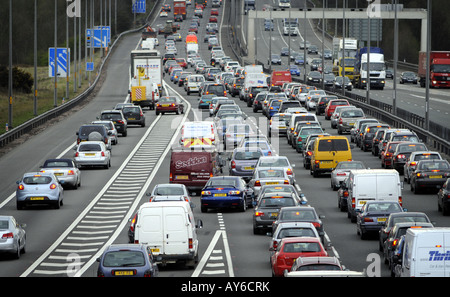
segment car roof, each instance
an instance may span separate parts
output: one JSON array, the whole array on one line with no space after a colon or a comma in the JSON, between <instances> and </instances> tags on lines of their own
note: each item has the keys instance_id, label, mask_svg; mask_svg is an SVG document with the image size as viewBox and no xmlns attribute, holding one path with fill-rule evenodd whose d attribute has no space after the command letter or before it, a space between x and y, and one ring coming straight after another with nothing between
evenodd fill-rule
<instances>
[{"instance_id":1,"label":"car roof","mask_svg":"<svg viewBox=\"0 0 450 297\"><path fill-rule=\"evenodd\" d=\"M105 252L114 251L118 251L126 249L127 250L137 250L141 251L144 247L144 245L142 244L112 244L105 248Z\"/></svg>"}]
</instances>

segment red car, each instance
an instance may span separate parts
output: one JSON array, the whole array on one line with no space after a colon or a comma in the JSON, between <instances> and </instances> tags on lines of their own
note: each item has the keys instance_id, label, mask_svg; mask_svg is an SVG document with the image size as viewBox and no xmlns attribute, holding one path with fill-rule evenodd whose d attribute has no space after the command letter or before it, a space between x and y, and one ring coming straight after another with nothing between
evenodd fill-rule
<instances>
[{"instance_id":1,"label":"red car","mask_svg":"<svg viewBox=\"0 0 450 297\"><path fill-rule=\"evenodd\" d=\"M381 152L381 167L384 168L392 168L393 156L393 154L398 144L402 142L388 142L386 145L385 149Z\"/></svg>"},{"instance_id":2,"label":"red car","mask_svg":"<svg viewBox=\"0 0 450 297\"><path fill-rule=\"evenodd\" d=\"M299 257L314 257L329 256L322 244L320 238L312 237L287 237L282 239L276 250L271 257L272 275L278 277L284 275L284 270L290 270L293 264L295 259Z\"/></svg>"},{"instance_id":3,"label":"red car","mask_svg":"<svg viewBox=\"0 0 450 297\"><path fill-rule=\"evenodd\" d=\"M218 18L215 16L210 16L209 21L211 23L217 23L218 22Z\"/></svg>"},{"instance_id":4,"label":"red car","mask_svg":"<svg viewBox=\"0 0 450 297\"><path fill-rule=\"evenodd\" d=\"M159 99L155 109L156 113L156 115L159 115L159 113L174 112L177 114L183 114L184 112L184 105L181 100L177 97L173 96L167 96Z\"/></svg>"},{"instance_id":5,"label":"red car","mask_svg":"<svg viewBox=\"0 0 450 297\"><path fill-rule=\"evenodd\" d=\"M183 68L187 68L187 63L185 59L183 58L176 58L176 60L178 64L179 65Z\"/></svg>"},{"instance_id":6,"label":"red car","mask_svg":"<svg viewBox=\"0 0 450 297\"><path fill-rule=\"evenodd\" d=\"M351 104L345 99L334 99L329 101L326 108L325 109L325 119L329 120L334 112L337 106L348 106Z\"/></svg>"},{"instance_id":7,"label":"red car","mask_svg":"<svg viewBox=\"0 0 450 297\"><path fill-rule=\"evenodd\" d=\"M213 15L218 16L219 14L219 10L216 8L212 8L211 11L211 15Z\"/></svg>"}]
</instances>

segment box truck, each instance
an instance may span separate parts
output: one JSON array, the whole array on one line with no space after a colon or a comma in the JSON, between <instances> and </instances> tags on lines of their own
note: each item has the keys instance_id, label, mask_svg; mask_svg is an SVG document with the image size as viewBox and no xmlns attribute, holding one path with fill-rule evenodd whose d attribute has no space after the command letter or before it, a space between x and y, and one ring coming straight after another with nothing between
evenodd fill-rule
<instances>
[{"instance_id":1,"label":"box truck","mask_svg":"<svg viewBox=\"0 0 450 297\"><path fill-rule=\"evenodd\" d=\"M430 54L430 87L450 87L450 51L431 51ZM421 88L426 86L427 60L427 52L419 52L419 59L418 74Z\"/></svg>"}]
</instances>

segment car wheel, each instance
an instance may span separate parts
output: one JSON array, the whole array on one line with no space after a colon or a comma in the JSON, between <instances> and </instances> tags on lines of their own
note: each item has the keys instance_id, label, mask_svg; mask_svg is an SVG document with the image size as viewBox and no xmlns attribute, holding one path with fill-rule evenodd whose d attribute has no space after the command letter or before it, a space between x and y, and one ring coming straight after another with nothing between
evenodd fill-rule
<instances>
[{"instance_id":1,"label":"car wheel","mask_svg":"<svg viewBox=\"0 0 450 297\"><path fill-rule=\"evenodd\" d=\"M127 131L126 131L122 133L122 136L125 137L127 136Z\"/></svg>"},{"instance_id":2,"label":"car wheel","mask_svg":"<svg viewBox=\"0 0 450 297\"><path fill-rule=\"evenodd\" d=\"M241 212L245 212L247 208L247 202L245 196L242 202L242 204L240 210Z\"/></svg>"}]
</instances>

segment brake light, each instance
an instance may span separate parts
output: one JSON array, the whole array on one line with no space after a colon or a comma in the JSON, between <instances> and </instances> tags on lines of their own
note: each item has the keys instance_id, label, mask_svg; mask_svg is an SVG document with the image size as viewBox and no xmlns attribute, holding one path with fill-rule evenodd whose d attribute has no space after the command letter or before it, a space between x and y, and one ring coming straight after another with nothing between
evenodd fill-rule
<instances>
[{"instance_id":1,"label":"brake light","mask_svg":"<svg viewBox=\"0 0 450 297\"><path fill-rule=\"evenodd\" d=\"M211 195L211 192L209 191L203 191L202 190L201 195Z\"/></svg>"},{"instance_id":2,"label":"brake light","mask_svg":"<svg viewBox=\"0 0 450 297\"><path fill-rule=\"evenodd\" d=\"M287 170L287 175L293 175L293 173L291 169L289 167Z\"/></svg>"},{"instance_id":3,"label":"brake light","mask_svg":"<svg viewBox=\"0 0 450 297\"><path fill-rule=\"evenodd\" d=\"M356 204L356 202L355 197L352 197L352 204L351 202L352 208L355 208Z\"/></svg>"},{"instance_id":4,"label":"brake light","mask_svg":"<svg viewBox=\"0 0 450 297\"><path fill-rule=\"evenodd\" d=\"M173 178L173 176L171 172L169 176L169 181L172 182Z\"/></svg>"},{"instance_id":5,"label":"brake light","mask_svg":"<svg viewBox=\"0 0 450 297\"><path fill-rule=\"evenodd\" d=\"M54 183L50 185L50 189L53 189L51 190L56 189L57 185L56 187L56 183L55 185Z\"/></svg>"},{"instance_id":6,"label":"brake light","mask_svg":"<svg viewBox=\"0 0 450 297\"><path fill-rule=\"evenodd\" d=\"M368 217L364 217L364 222L373 222L373 219Z\"/></svg>"},{"instance_id":7,"label":"brake light","mask_svg":"<svg viewBox=\"0 0 450 297\"><path fill-rule=\"evenodd\" d=\"M78 157L79 156L79 152L76 152L75 155L75 157Z\"/></svg>"},{"instance_id":8,"label":"brake light","mask_svg":"<svg viewBox=\"0 0 450 297\"><path fill-rule=\"evenodd\" d=\"M399 196L398 201L400 205L401 207L402 205L402 196Z\"/></svg>"},{"instance_id":9,"label":"brake light","mask_svg":"<svg viewBox=\"0 0 450 297\"><path fill-rule=\"evenodd\" d=\"M19 190L24 190L24 187L21 183L18 187Z\"/></svg>"},{"instance_id":10,"label":"brake light","mask_svg":"<svg viewBox=\"0 0 450 297\"><path fill-rule=\"evenodd\" d=\"M193 239L191 238L189 238L188 243L188 247L189 249L193 249Z\"/></svg>"},{"instance_id":11,"label":"brake light","mask_svg":"<svg viewBox=\"0 0 450 297\"><path fill-rule=\"evenodd\" d=\"M346 176L346 173L344 172L342 173L337 173L337 176Z\"/></svg>"},{"instance_id":12,"label":"brake light","mask_svg":"<svg viewBox=\"0 0 450 297\"><path fill-rule=\"evenodd\" d=\"M11 232L3 234L2 239L14 238L14 234Z\"/></svg>"},{"instance_id":13,"label":"brake light","mask_svg":"<svg viewBox=\"0 0 450 297\"><path fill-rule=\"evenodd\" d=\"M284 180L284 184L289 184L289 180Z\"/></svg>"},{"instance_id":14,"label":"brake light","mask_svg":"<svg viewBox=\"0 0 450 297\"><path fill-rule=\"evenodd\" d=\"M344 191L343 194L344 197L348 197L349 194L348 191Z\"/></svg>"},{"instance_id":15,"label":"brake light","mask_svg":"<svg viewBox=\"0 0 450 297\"><path fill-rule=\"evenodd\" d=\"M313 226L317 228L321 227L321 224L317 222L312 222Z\"/></svg>"},{"instance_id":16,"label":"brake light","mask_svg":"<svg viewBox=\"0 0 450 297\"><path fill-rule=\"evenodd\" d=\"M74 171L73 170L69 170L68 173L68 175L74 175Z\"/></svg>"},{"instance_id":17,"label":"brake light","mask_svg":"<svg viewBox=\"0 0 450 297\"><path fill-rule=\"evenodd\" d=\"M236 168L236 164L235 161L232 161L231 164L231 168L234 169Z\"/></svg>"},{"instance_id":18,"label":"brake light","mask_svg":"<svg viewBox=\"0 0 450 297\"><path fill-rule=\"evenodd\" d=\"M273 248L274 250L277 249L278 245L278 243L275 239L273 242Z\"/></svg>"},{"instance_id":19,"label":"brake light","mask_svg":"<svg viewBox=\"0 0 450 297\"><path fill-rule=\"evenodd\" d=\"M268 156L271 156L272 154L272 152L270 151L268 151Z\"/></svg>"},{"instance_id":20,"label":"brake light","mask_svg":"<svg viewBox=\"0 0 450 297\"><path fill-rule=\"evenodd\" d=\"M398 155L397 157L398 159L402 159L406 158L405 155Z\"/></svg>"},{"instance_id":21,"label":"brake light","mask_svg":"<svg viewBox=\"0 0 450 297\"><path fill-rule=\"evenodd\" d=\"M259 180L255 181L255 186L261 186L261 184Z\"/></svg>"},{"instance_id":22,"label":"brake light","mask_svg":"<svg viewBox=\"0 0 450 297\"><path fill-rule=\"evenodd\" d=\"M227 194L232 195L239 195L240 193L240 191L229 191L229 193Z\"/></svg>"},{"instance_id":23,"label":"brake light","mask_svg":"<svg viewBox=\"0 0 450 297\"><path fill-rule=\"evenodd\" d=\"M412 162L411 161L410 166L416 166L417 163L416 162Z\"/></svg>"},{"instance_id":24,"label":"brake light","mask_svg":"<svg viewBox=\"0 0 450 297\"><path fill-rule=\"evenodd\" d=\"M263 216L264 214L264 212L256 211L255 214L255 216L260 217L258 216Z\"/></svg>"},{"instance_id":25,"label":"brake light","mask_svg":"<svg viewBox=\"0 0 450 297\"><path fill-rule=\"evenodd\" d=\"M102 150L101 155L103 157L105 157L105 154Z\"/></svg>"}]
</instances>

